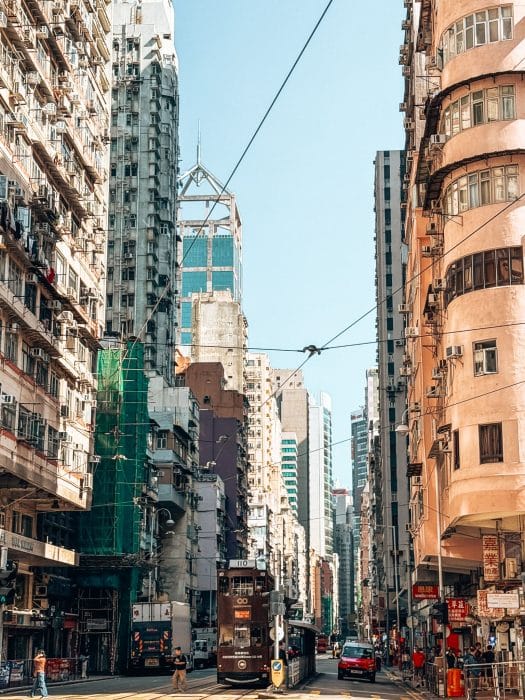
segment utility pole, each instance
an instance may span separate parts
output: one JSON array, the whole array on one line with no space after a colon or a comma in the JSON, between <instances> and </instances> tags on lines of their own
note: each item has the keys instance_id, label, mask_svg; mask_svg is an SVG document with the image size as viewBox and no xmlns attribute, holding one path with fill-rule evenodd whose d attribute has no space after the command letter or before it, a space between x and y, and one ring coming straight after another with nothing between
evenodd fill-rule
<instances>
[{"instance_id":1,"label":"utility pole","mask_svg":"<svg viewBox=\"0 0 525 700\"><path fill-rule=\"evenodd\" d=\"M392 524L393 536L394 562L394 578L395 588L396 610L396 620L397 626L398 646L401 635L400 620L399 588L398 575L399 569L399 565L397 545L397 541L396 526Z\"/></svg>"},{"instance_id":2,"label":"utility pole","mask_svg":"<svg viewBox=\"0 0 525 700\"><path fill-rule=\"evenodd\" d=\"M437 547L438 581L439 598L441 605L446 605L442 564L441 541L441 517L440 500L439 477L437 463L434 467L435 479L436 507L436 525ZM447 680L446 651L446 635L447 625L445 619L442 618L441 626L442 634L442 641L441 652L443 668L444 697L448 697ZM439 691L439 667L438 669L438 693Z\"/></svg>"}]
</instances>

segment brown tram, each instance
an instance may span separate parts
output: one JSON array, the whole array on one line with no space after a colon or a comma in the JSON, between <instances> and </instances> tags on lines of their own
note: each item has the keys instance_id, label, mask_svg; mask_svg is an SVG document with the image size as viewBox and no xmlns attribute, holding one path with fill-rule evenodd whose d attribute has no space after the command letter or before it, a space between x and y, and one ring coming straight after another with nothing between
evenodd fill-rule
<instances>
[{"instance_id":1,"label":"brown tram","mask_svg":"<svg viewBox=\"0 0 525 700\"><path fill-rule=\"evenodd\" d=\"M227 568L218 570L217 603L218 625L217 664L217 682L230 685L267 686L270 682L270 663L272 655L272 641L269 635L269 592L274 588L274 579L266 570L264 562L249 560L231 560Z\"/></svg>"}]
</instances>

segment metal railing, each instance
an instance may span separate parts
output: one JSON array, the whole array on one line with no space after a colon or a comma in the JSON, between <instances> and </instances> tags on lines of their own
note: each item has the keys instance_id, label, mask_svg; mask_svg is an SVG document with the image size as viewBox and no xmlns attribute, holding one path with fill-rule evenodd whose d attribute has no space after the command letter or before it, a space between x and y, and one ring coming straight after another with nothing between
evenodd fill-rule
<instances>
[{"instance_id":1,"label":"metal railing","mask_svg":"<svg viewBox=\"0 0 525 700\"><path fill-rule=\"evenodd\" d=\"M79 658L48 658L46 664L46 683L51 684L64 681L80 679L87 676L87 661ZM8 660L0 663L0 689L21 687L33 684L33 662L30 658L24 660Z\"/></svg>"},{"instance_id":2,"label":"metal railing","mask_svg":"<svg viewBox=\"0 0 525 700\"><path fill-rule=\"evenodd\" d=\"M507 700L525 697L525 661L509 661L487 664L482 663L468 666L464 668L447 669L447 697L464 697L468 700ZM443 668L441 664L427 663L425 667L424 684L431 693L438 697L445 697L445 688Z\"/></svg>"}]
</instances>

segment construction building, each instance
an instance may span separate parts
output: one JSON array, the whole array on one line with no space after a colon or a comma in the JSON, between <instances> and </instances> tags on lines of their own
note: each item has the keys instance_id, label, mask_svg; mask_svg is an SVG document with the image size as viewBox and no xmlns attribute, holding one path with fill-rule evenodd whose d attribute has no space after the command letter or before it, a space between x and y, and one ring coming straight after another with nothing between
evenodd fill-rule
<instances>
[{"instance_id":1,"label":"construction building","mask_svg":"<svg viewBox=\"0 0 525 700\"><path fill-rule=\"evenodd\" d=\"M151 545L151 512L157 497L157 482L148 446L150 427L148 412L148 382L144 372L143 345L130 340L123 349L117 340L115 346L99 351L96 436L95 447L98 461L93 480L93 510L78 517L78 542L81 553L77 587L77 610L79 623L80 651L90 657L90 669L95 672L112 673L127 669L130 640L131 606L142 595L143 579L156 564L156 548Z\"/></svg>"},{"instance_id":2,"label":"construction building","mask_svg":"<svg viewBox=\"0 0 525 700\"><path fill-rule=\"evenodd\" d=\"M452 633L446 634L429 613L431 600L415 601L419 620L415 640L446 639L446 645L462 649L495 633L495 619L499 619L496 651L507 649L511 658L522 658L522 617L519 610L496 610L486 605L488 591L522 596L524 507L522 498L525 471L521 437L525 396L522 383L525 290L523 268L523 197L525 165L523 151L523 47L525 39L525 8L519 3L480 0L458 3L424 0L420 3L408 2L400 57L406 88L401 107L405 114L408 189L405 237L409 248L404 302L409 305L406 326L406 355L412 369L408 387L409 475L411 479L411 523L415 560L414 583L433 584L441 600L455 599L463 613L454 618Z\"/></svg>"},{"instance_id":3,"label":"construction building","mask_svg":"<svg viewBox=\"0 0 525 700\"><path fill-rule=\"evenodd\" d=\"M110 83L108 42L111 29L106 2L99 3L96 12L84 2L34 2L27 4L6 0L0 3L0 393L1 415L0 537L9 562L15 562L18 569L5 614L1 659L30 659L36 646L48 646L70 656L77 654L77 625L71 592L71 572L78 564L71 513L86 510L91 504L93 439L93 411L96 392L96 356L104 322L103 294Z\"/></svg>"}]
</instances>

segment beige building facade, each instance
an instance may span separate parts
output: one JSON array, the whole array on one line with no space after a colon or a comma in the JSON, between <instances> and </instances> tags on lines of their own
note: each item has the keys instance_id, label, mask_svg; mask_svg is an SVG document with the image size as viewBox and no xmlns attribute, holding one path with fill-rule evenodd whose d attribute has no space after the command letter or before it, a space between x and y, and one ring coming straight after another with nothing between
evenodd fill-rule
<instances>
[{"instance_id":1,"label":"beige building facade","mask_svg":"<svg viewBox=\"0 0 525 700\"><path fill-rule=\"evenodd\" d=\"M427 0L406 3L405 38L400 57L405 83L404 103L407 158L407 207L405 236L409 251L404 300L407 306L405 365L411 368L408 386L409 461L411 524L415 562L414 581L438 583L442 596L467 600L470 613L459 634L450 638L449 645L461 648L472 640L487 641L490 620L479 605L478 591L484 587L504 590L521 589L525 471L523 370L525 357L523 246L525 182L525 90L523 78L525 8L518 3L470 0L461 3ZM495 536L496 552L492 570L487 567L487 541L483 536ZM426 615L421 635L431 641L438 628ZM428 616L429 600L416 605Z\"/></svg>"}]
</instances>

